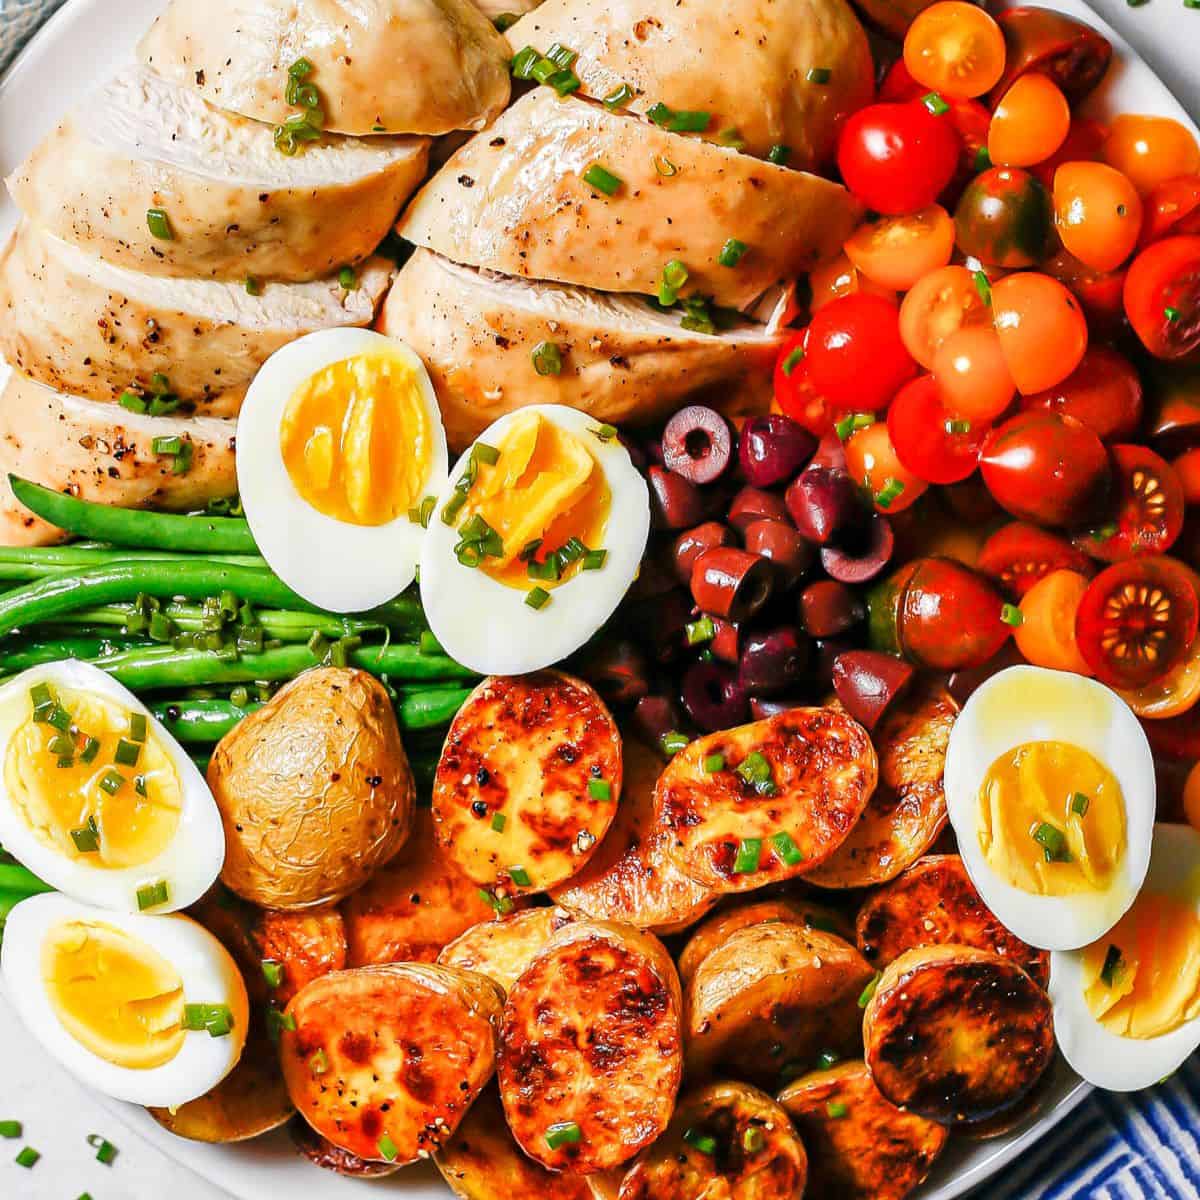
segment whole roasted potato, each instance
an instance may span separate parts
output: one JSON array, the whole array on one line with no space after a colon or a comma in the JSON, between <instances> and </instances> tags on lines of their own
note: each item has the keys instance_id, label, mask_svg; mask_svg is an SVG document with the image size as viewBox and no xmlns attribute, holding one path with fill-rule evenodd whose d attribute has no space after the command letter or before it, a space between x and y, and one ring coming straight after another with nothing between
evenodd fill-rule
<instances>
[{"instance_id":1,"label":"whole roasted potato","mask_svg":"<svg viewBox=\"0 0 1200 1200\"><path fill-rule=\"evenodd\" d=\"M281 909L305 908L341 898L360 886L404 845L410 830L416 800L413 780L389 698L381 684L362 670L323 668L306 672L279 691L263 708L247 716L217 745L208 769L208 782L222 815L228 848L221 878L232 891L263 907Z\"/></svg>"}]
</instances>

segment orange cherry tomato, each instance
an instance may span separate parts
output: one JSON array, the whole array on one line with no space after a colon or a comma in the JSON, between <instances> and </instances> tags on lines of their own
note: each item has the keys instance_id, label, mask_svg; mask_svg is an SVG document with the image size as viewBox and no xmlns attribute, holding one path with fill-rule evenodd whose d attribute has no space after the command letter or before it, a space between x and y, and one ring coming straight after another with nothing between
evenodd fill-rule
<instances>
[{"instance_id":1,"label":"orange cherry tomato","mask_svg":"<svg viewBox=\"0 0 1200 1200\"><path fill-rule=\"evenodd\" d=\"M1004 277L991 285L993 319L1008 366L1018 390L1024 394L1042 391L1053 386L1071 374L1079 364L1087 348L1088 330L1079 302L1067 288L1049 276L1033 272L1021 272Z\"/></svg>"},{"instance_id":2,"label":"orange cherry tomato","mask_svg":"<svg viewBox=\"0 0 1200 1200\"><path fill-rule=\"evenodd\" d=\"M832 300L862 291L880 295L892 302L896 302L895 292L876 283L862 274L845 253L841 252L813 269L809 276L811 294L810 311L815 312Z\"/></svg>"},{"instance_id":3,"label":"orange cherry tomato","mask_svg":"<svg viewBox=\"0 0 1200 1200\"><path fill-rule=\"evenodd\" d=\"M1170 179L1200 171L1200 147L1191 131L1174 119L1148 115L1120 114L1112 120L1109 137L1104 143L1102 154L1105 161L1125 174L1143 196Z\"/></svg>"},{"instance_id":4,"label":"orange cherry tomato","mask_svg":"<svg viewBox=\"0 0 1200 1200\"><path fill-rule=\"evenodd\" d=\"M967 323L986 321L989 314L971 271L962 266L952 265L933 271L921 278L904 297L900 307L900 334L906 348L923 368L932 369L937 349L948 335Z\"/></svg>"},{"instance_id":5,"label":"orange cherry tomato","mask_svg":"<svg viewBox=\"0 0 1200 1200\"><path fill-rule=\"evenodd\" d=\"M853 433L845 445L847 471L855 482L863 484L874 498L886 492L891 501L883 505L876 503L877 510L891 514L908 508L928 489L928 484L910 471L901 463L892 444L886 421L878 421ZM901 491L896 492L896 484L901 485Z\"/></svg>"},{"instance_id":6,"label":"orange cherry tomato","mask_svg":"<svg viewBox=\"0 0 1200 1200\"><path fill-rule=\"evenodd\" d=\"M1200 761L1191 768L1184 784L1182 801L1185 818L1192 827L1200 831Z\"/></svg>"},{"instance_id":7,"label":"orange cherry tomato","mask_svg":"<svg viewBox=\"0 0 1200 1200\"><path fill-rule=\"evenodd\" d=\"M1033 665L1087 675L1092 673L1077 647L1075 629L1077 612L1088 583L1086 576L1070 570L1060 569L1048 574L1036 582L1025 594L1020 603L1022 623L1014 628L1014 638L1021 655Z\"/></svg>"},{"instance_id":8,"label":"orange cherry tomato","mask_svg":"<svg viewBox=\"0 0 1200 1200\"><path fill-rule=\"evenodd\" d=\"M1143 247L1166 236L1200 234L1200 174L1193 174L1166 181L1156 186L1146 197L1144 220L1139 245Z\"/></svg>"},{"instance_id":9,"label":"orange cherry tomato","mask_svg":"<svg viewBox=\"0 0 1200 1200\"><path fill-rule=\"evenodd\" d=\"M1003 34L995 20L978 6L958 0L942 0L918 14L905 35L903 52L905 65L912 77L925 87L953 98L972 98L991 90L1004 72L1006 52Z\"/></svg>"},{"instance_id":10,"label":"orange cherry tomato","mask_svg":"<svg viewBox=\"0 0 1200 1200\"><path fill-rule=\"evenodd\" d=\"M988 137L988 151L993 164L1024 167L1042 162L1056 152L1067 137L1071 121L1069 105L1061 90L1046 75L1028 74L1019 77L997 105L994 111Z\"/></svg>"},{"instance_id":11,"label":"orange cherry tomato","mask_svg":"<svg viewBox=\"0 0 1200 1200\"><path fill-rule=\"evenodd\" d=\"M1141 230L1143 209L1141 198L1129 179L1119 171L1105 163L1074 162L1061 165L1054 175L1053 194L1056 227L1064 247L1084 264L1100 272L1115 271L1133 252Z\"/></svg>"},{"instance_id":12,"label":"orange cherry tomato","mask_svg":"<svg viewBox=\"0 0 1200 1200\"><path fill-rule=\"evenodd\" d=\"M1171 463L1182 486L1185 503L1189 505L1200 505L1200 446L1186 451Z\"/></svg>"},{"instance_id":13,"label":"orange cherry tomato","mask_svg":"<svg viewBox=\"0 0 1200 1200\"><path fill-rule=\"evenodd\" d=\"M976 425L986 425L996 420L1011 404L1016 389L996 332L990 325L966 325L947 336L935 354L933 370L945 408L955 417L965 419Z\"/></svg>"},{"instance_id":14,"label":"orange cherry tomato","mask_svg":"<svg viewBox=\"0 0 1200 1200\"><path fill-rule=\"evenodd\" d=\"M915 213L881 218L873 222L863 222L844 244L845 254L861 274L885 288L906 291L926 274L949 263L954 250L955 226L945 209L935 204Z\"/></svg>"},{"instance_id":15,"label":"orange cherry tomato","mask_svg":"<svg viewBox=\"0 0 1200 1200\"><path fill-rule=\"evenodd\" d=\"M1200 638L1196 638L1181 661L1163 676L1138 689L1117 691L1137 716L1148 719L1157 720L1178 716L1192 709L1200 699Z\"/></svg>"}]
</instances>

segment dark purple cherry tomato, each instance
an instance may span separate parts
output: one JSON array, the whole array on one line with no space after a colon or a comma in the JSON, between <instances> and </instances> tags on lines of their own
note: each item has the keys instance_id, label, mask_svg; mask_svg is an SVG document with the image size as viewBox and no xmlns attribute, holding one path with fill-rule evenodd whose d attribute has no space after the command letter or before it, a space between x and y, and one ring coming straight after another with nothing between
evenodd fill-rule
<instances>
[{"instance_id":1,"label":"dark purple cherry tomato","mask_svg":"<svg viewBox=\"0 0 1200 1200\"><path fill-rule=\"evenodd\" d=\"M1092 429L1104 442L1131 438L1138 428L1142 413L1142 384L1137 370L1125 356L1103 344L1093 344L1088 347L1080 364L1067 378L1046 391L1018 397L1021 409L1042 408L1064 413L1075 418Z\"/></svg>"},{"instance_id":2,"label":"dark purple cherry tomato","mask_svg":"<svg viewBox=\"0 0 1200 1200\"><path fill-rule=\"evenodd\" d=\"M990 265L1006 268L1034 267L1046 257L1050 249L1053 224L1053 208L1048 191L1031 173L1016 167L992 167L976 176L966 187L955 210L956 243L962 252Z\"/></svg>"},{"instance_id":3,"label":"dark purple cherry tomato","mask_svg":"<svg viewBox=\"0 0 1200 1200\"><path fill-rule=\"evenodd\" d=\"M1045 7L1021 6L999 12L996 18L1004 34L1006 46L1006 70L990 94L992 104L1001 98L1019 76L1029 72L1045 73L1060 88L1072 104L1079 102L1095 88L1107 71L1112 55L1112 46L1106 38L1087 24L1072 17Z\"/></svg>"}]
</instances>

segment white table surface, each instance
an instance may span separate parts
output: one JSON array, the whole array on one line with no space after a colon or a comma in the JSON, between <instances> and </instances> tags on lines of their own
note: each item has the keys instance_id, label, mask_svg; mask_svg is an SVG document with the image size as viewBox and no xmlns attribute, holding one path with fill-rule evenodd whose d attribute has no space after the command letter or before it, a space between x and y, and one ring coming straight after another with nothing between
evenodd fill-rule
<instances>
[{"instance_id":1,"label":"white table surface","mask_svg":"<svg viewBox=\"0 0 1200 1200\"><path fill-rule=\"evenodd\" d=\"M25 1034L4 999L0 996L0 1120L19 1119L25 1126L22 1140L0 1141L0 1200L74 1200L86 1191L95 1200L226 1200L226 1194L175 1163L128 1130L58 1066ZM1194 116L1200 117L1200 10L1185 10L1181 0L1155 0L1133 9L1123 0L1091 0L1095 8L1125 35L1156 69ZM99 1164L85 1138L99 1132L119 1147L118 1157L109 1168ZM31 1171L16 1166L12 1159L25 1143L39 1149L44 1156ZM1053 7L1053 0L1039 1Z\"/></svg>"}]
</instances>

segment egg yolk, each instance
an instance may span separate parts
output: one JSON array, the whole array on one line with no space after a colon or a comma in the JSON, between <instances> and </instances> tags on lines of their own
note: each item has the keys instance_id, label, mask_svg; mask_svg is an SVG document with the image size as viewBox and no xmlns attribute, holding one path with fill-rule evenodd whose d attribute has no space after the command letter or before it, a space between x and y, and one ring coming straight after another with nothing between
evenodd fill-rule
<instances>
[{"instance_id":1,"label":"egg yolk","mask_svg":"<svg viewBox=\"0 0 1200 1200\"><path fill-rule=\"evenodd\" d=\"M290 480L305 501L323 515L358 526L378 526L395 520L419 504L433 457L433 429L420 382L411 365L398 355L375 351L330 364L308 378L289 399L280 422L280 452Z\"/></svg>"},{"instance_id":2,"label":"egg yolk","mask_svg":"<svg viewBox=\"0 0 1200 1200\"><path fill-rule=\"evenodd\" d=\"M12 732L4 760L4 779L10 802L39 840L67 858L102 868L118 869L138 866L161 855L177 833L183 801L182 784L160 740L147 730L141 743L135 740L131 714L115 701L95 694L63 689L52 697L57 710L70 716L69 728L63 730L46 718L54 712L38 713L36 700L31 698L29 716Z\"/></svg>"},{"instance_id":3,"label":"egg yolk","mask_svg":"<svg viewBox=\"0 0 1200 1200\"><path fill-rule=\"evenodd\" d=\"M1056 741L1038 741L1019 745L999 756L987 771L979 792L979 844L990 867L1011 886L1033 894L1055 896L1107 889L1124 856L1126 838L1124 803L1120 785L1110 771L1092 755L1078 746Z\"/></svg>"},{"instance_id":4,"label":"egg yolk","mask_svg":"<svg viewBox=\"0 0 1200 1200\"><path fill-rule=\"evenodd\" d=\"M1125 915L1105 937L1082 951L1084 998L1094 1017L1111 1033L1125 1038L1144 1039L1164 1035L1200 1015L1200 923L1195 904L1173 896L1144 891Z\"/></svg>"},{"instance_id":5,"label":"egg yolk","mask_svg":"<svg viewBox=\"0 0 1200 1200\"><path fill-rule=\"evenodd\" d=\"M42 946L41 965L43 982L53 1011L65 1030L89 1051L108 1062L129 1069L149 1069L163 1065L177 1055L183 1043L184 994L182 981L174 966L144 942L115 927L96 921L72 920L60 922L49 931Z\"/></svg>"},{"instance_id":6,"label":"egg yolk","mask_svg":"<svg viewBox=\"0 0 1200 1200\"><path fill-rule=\"evenodd\" d=\"M603 549L611 505L611 493L604 473L584 439L543 418L540 413L530 412L517 415L498 446L495 464L479 462L476 479L463 510L467 521L478 515L499 537L496 553L484 555L478 565L486 573L508 586L528 591L531 580L548 589L574 576L584 566L583 551ZM570 543L579 547L577 556L556 566L553 556Z\"/></svg>"}]
</instances>

